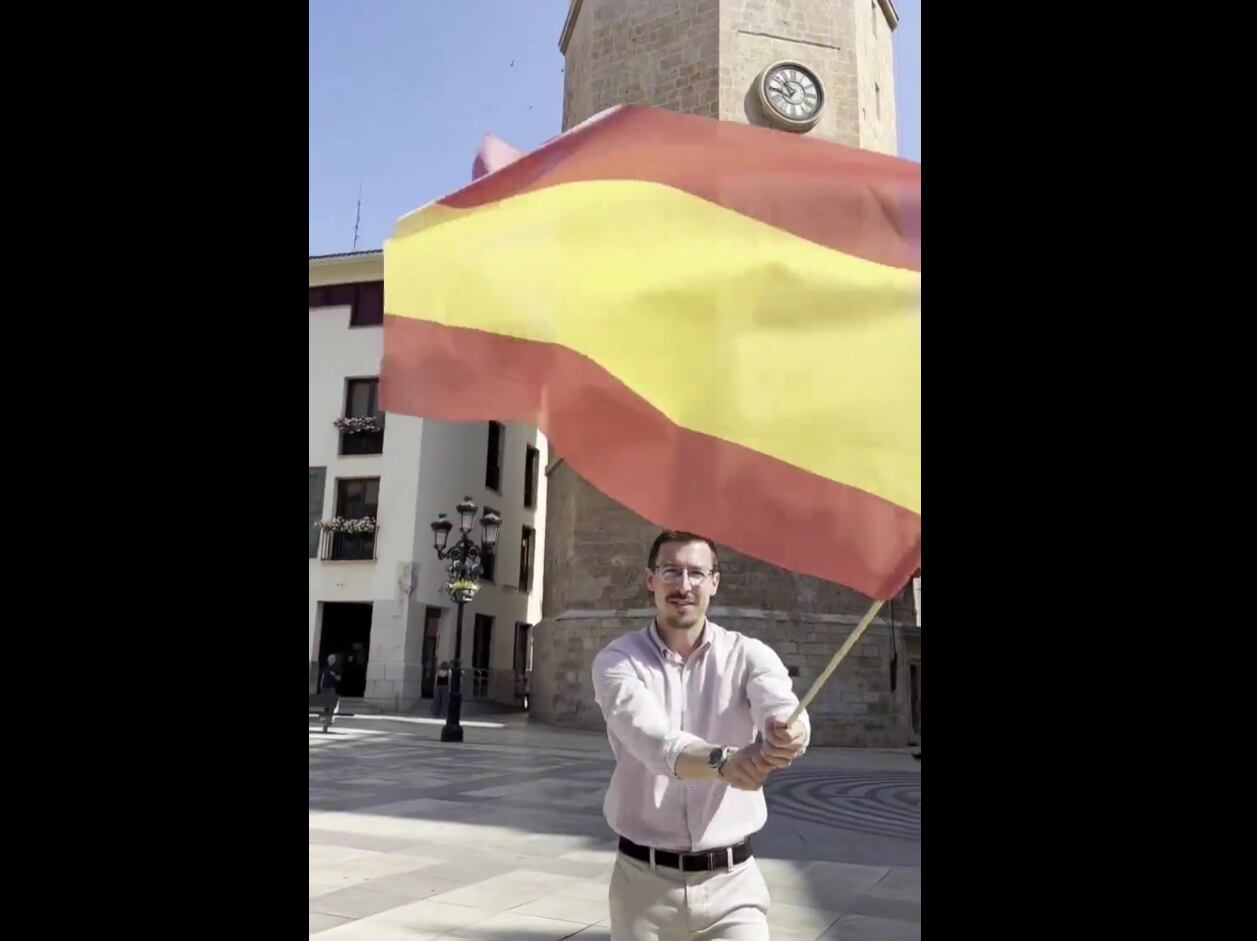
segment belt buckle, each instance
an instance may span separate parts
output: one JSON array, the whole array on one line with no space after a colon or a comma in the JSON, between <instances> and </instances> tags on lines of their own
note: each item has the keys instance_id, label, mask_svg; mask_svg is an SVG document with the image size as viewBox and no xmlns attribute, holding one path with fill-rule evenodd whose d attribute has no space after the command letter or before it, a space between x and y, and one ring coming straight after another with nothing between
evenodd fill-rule
<instances>
[{"instance_id":1,"label":"belt buckle","mask_svg":"<svg viewBox=\"0 0 1257 941\"><path fill-rule=\"evenodd\" d=\"M728 855L727 850L713 850L706 853L709 870L714 871L718 869L718 862L725 863L727 868Z\"/></svg>"}]
</instances>

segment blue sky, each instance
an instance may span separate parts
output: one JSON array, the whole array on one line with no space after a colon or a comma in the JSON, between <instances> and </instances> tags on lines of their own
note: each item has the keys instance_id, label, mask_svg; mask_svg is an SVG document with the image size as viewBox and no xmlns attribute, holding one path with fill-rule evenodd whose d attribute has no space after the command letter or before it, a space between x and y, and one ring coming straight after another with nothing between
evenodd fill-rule
<instances>
[{"instance_id":1,"label":"blue sky","mask_svg":"<svg viewBox=\"0 0 1257 941\"><path fill-rule=\"evenodd\" d=\"M356 204L361 185L362 205L358 249L380 248L399 216L467 183L479 139L489 131L521 149L530 150L561 131L562 58L557 45L569 0L310 0L309 73L309 197L310 255L346 251L352 247ZM920 161L920 0L895 0L902 21L895 34L900 156Z\"/></svg>"}]
</instances>

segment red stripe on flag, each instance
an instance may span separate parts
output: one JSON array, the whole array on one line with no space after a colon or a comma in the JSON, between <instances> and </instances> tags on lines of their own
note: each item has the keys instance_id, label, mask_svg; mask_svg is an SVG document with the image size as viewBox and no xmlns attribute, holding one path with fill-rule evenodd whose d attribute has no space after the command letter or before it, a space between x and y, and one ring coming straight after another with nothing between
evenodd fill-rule
<instances>
[{"instance_id":1,"label":"red stripe on flag","mask_svg":"<svg viewBox=\"0 0 1257 941\"><path fill-rule=\"evenodd\" d=\"M449 421L481 421L487 416L539 426L575 471L603 493L659 526L699 532L736 550L794 572L838 582L872 597L888 599L896 595L920 565L920 516L859 489L835 482L733 443L680 427L591 360L564 347L386 314L380 402L386 411Z\"/></svg>"}]
</instances>

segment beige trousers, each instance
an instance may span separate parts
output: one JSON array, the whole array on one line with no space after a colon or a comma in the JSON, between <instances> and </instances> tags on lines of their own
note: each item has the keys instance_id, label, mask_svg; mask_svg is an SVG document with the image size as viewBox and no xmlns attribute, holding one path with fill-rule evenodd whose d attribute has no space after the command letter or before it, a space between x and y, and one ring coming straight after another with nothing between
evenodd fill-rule
<instances>
[{"instance_id":1,"label":"beige trousers","mask_svg":"<svg viewBox=\"0 0 1257 941\"><path fill-rule=\"evenodd\" d=\"M675 869L659 867L652 871L649 863L630 858L621 853L617 857L609 892L612 941L765 941L770 938L767 920L769 901L767 886L753 857L729 870L684 873Z\"/></svg>"}]
</instances>

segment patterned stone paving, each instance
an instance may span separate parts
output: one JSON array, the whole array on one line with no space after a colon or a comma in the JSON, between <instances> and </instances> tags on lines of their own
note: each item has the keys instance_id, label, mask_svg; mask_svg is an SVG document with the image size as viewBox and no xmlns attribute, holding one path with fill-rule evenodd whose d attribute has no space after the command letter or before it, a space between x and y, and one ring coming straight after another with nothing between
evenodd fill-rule
<instances>
[{"instance_id":1,"label":"patterned stone paving","mask_svg":"<svg viewBox=\"0 0 1257 941\"><path fill-rule=\"evenodd\" d=\"M310 933L329 939L472 938L487 941L607 938L607 885L616 847L600 808L613 763L603 735L555 730L509 719L499 728L469 728L463 745L440 744L437 725L361 719L340 721L328 736L310 727ZM756 855L771 890L773 938L782 941L833 939L895 941L920 938L920 766L906 755L814 748L798 765L769 779L769 823L755 838Z\"/></svg>"}]
</instances>

